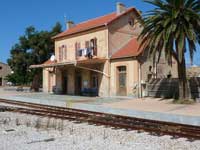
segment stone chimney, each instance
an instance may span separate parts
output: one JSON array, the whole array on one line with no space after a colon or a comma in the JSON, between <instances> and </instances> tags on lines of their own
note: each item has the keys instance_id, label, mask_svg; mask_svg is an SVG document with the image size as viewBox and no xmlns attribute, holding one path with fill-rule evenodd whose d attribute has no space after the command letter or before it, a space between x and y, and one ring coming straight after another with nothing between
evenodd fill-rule
<instances>
[{"instance_id":1,"label":"stone chimney","mask_svg":"<svg viewBox=\"0 0 200 150\"><path fill-rule=\"evenodd\" d=\"M66 24L66 28L69 29L75 26L74 22L72 21L68 21Z\"/></svg>"},{"instance_id":2,"label":"stone chimney","mask_svg":"<svg viewBox=\"0 0 200 150\"><path fill-rule=\"evenodd\" d=\"M118 15L126 11L126 7L123 3L119 2L117 2L116 7L116 11L117 15Z\"/></svg>"}]
</instances>

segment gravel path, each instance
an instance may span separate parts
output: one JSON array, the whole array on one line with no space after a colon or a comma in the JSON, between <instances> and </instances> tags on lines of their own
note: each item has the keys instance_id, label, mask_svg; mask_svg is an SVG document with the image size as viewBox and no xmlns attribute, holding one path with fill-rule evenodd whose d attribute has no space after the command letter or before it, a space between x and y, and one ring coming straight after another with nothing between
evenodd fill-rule
<instances>
[{"instance_id":1,"label":"gravel path","mask_svg":"<svg viewBox=\"0 0 200 150\"><path fill-rule=\"evenodd\" d=\"M135 131L129 131L119 130L108 128L101 126L89 125L85 123L78 123L66 121L57 120L52 118L40 118L36 116L33 116L7 112L0 112L0 150L58 150L56 149L63 150L200 150L200 141L189 141L183 138L175 139L169 136L163 136L159 137L151 135L147 133L138 133Z\"/></svg>"}]
</instances>

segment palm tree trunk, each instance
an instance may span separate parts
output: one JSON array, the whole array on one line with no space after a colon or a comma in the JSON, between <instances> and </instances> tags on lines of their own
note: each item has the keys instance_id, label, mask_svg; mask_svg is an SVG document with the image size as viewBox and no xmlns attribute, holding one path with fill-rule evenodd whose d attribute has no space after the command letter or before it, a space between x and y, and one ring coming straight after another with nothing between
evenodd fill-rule
<instances>
[{"instance_id":1,"label":"palm tree trunk","mask_svg":"<svg viewBox=\"0 0 200 150\"><path fill-rule=\"evenodd\" d=\"M188 83L186 75L186 70L185 59L183 56L183 59L181 63L179 61L178 64L178 68L179 84L179 100L188 100L189 98L189 92Z\"/></svg>"}]
</instances>

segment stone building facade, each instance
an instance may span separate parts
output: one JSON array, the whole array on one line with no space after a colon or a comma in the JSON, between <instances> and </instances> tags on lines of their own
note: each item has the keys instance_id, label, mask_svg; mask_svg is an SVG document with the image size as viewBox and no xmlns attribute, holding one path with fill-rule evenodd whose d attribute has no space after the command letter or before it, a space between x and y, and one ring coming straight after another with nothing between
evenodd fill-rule
<instances>
[{"instance_id":1,"label":"stone building facade","mask_svg":"<svg viewBox=\"0 0 200 150\"><path fill-rule=\"evenodd\" d=\"M9 66L8 65L1 62L0 63L0 86L5 86L7 82L5 78L7 78L5 77L11 73L11 70Z\"/></svg>"}]
</instances>

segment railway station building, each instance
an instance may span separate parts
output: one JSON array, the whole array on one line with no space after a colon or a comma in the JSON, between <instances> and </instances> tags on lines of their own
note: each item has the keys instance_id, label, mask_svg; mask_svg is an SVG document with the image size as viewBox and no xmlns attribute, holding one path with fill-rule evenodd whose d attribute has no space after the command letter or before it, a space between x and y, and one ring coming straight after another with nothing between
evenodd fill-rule
<instances>
[{"instance_id":1,"label":"railway station building","mask_svg":"<svg viewBox=\"0 0 200 150\"><path fill-rule=\"evenodd\" d=\"M141 13L135 7L127 8L123 3L117 3L115 12L99 17L88 20L79 24L75 24L71 21L66 22L67 30L51 38L55 41L55 56L53 56L48 60L42 64L29 66L32 68L43 68L43 92L54 92L59 94L80 95L107 96L134 96L139 97L142 93L142 89L145 88L145 84L151 77L165 77L170 73L172 77L177 77L176 65L174 60L170 67L161 56L161 60L159 64L153 64L151 60L147 59L147 53L139 49L139 45L138 37L142 29L142 25L140 23Z\"/></svg>"}]
</instances>

